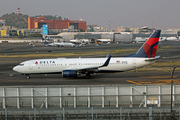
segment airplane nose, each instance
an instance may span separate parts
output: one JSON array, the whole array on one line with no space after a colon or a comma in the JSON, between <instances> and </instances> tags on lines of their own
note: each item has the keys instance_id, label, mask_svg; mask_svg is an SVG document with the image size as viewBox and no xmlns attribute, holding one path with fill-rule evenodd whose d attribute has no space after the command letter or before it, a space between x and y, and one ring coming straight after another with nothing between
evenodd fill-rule
<instances>
[{"instance_id":1,"label":"airplane nose","mask_svg":"<svg viewBox=\"0 0 180 120\"><path fill-rule=\"evenodd\" d=\"M19 68L20 67L16 66L12 69L17 72L18 72Z\"/></svg>"}]
</instances>

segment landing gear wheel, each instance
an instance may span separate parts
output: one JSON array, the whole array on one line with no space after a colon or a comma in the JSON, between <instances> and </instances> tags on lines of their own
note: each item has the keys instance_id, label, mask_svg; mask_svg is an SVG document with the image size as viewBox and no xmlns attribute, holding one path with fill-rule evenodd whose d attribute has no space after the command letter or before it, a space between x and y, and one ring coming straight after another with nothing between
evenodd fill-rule
<instances>
[{"instance_id":1,"label":"landing gear wheel","mask_svg":"<svg viewBox=\"0 0 180 120\"><path fill-rule=\"evenodd\" d=\"M90 77L90 73L87 73L86 76L87 79L91 78Z\"/></svg>"},{"instance_id":2,"label":"landing gear wheel","mask_svg":"<svg viewBox=\"0 0 180 120\"><path fill-rule=\"evenodd\" d=\"M30 79L30 76L25 77L28 79Z\"/></svg>"}]
</instances>

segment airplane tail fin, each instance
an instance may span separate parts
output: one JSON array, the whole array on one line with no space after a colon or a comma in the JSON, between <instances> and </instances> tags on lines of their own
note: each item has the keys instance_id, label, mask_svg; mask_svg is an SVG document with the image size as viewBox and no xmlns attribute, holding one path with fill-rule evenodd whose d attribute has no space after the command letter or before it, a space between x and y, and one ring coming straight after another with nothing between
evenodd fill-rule
<instances>
[{"instance_id":1,"label":"airplane tail fin","mask_svg":"<svg viewBox=\"0 0 180 120\"><path fill-rule=\"evenodd\" d=\"M49 42L47 42L42 36L42 42L45 44L49 44Z\"/></svg>"},{"instance_id":2,"label":"airplane tail fin","mask_svg":"<svg viewBox=\"0 0 180 120\"><path fill-rule=\"evenodd\" d=\"M160 35L161 31L162 30L155 30L149 38L142 46L135 54L128 56L129 57L138 57L151 58L155 58L156 53L158 45Z\"/></svg>"},{"instance_id":3,"label":"airplane tail fin","mask_svg":"<svg viewBox=\"0 0 180 120\"><path fill-rule=\"evenodd\" d=\"M45 37L47 41L51 41L48 36L45 36Z\"/></svg>"}]
</instances>

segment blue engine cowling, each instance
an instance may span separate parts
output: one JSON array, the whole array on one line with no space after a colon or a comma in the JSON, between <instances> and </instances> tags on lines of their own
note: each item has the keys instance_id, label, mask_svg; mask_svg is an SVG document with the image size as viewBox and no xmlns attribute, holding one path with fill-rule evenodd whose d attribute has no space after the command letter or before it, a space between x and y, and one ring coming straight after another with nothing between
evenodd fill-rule
<instances>
[{"instance_id":1,"label":"blue engine cowling","mask_svg":"<svg viewBox=\"0 0 180 120\"><path fill-rule=\"evenodd\" d=\"M77 71L71 70L63 70L62 72L62 76L65 77L77 77Z\"/></svg>"}]
</instances>

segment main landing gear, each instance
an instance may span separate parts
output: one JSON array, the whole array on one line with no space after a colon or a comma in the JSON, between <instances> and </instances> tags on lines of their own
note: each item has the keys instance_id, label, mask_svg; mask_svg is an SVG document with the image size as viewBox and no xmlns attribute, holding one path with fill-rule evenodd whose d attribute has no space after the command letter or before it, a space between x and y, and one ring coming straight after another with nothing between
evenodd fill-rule
<instances>
[{"instance_id":1,"label":"main landing gear","mask_svg":"<svg viewBox=\"0 0 180 120\"><path fill-rule=\"evenodd\" d=\"M88 80L90 77L90 73L86 73L86 76L85 76Z\"/></svg>"},{"instance_id":2,"label":"main landing gear","mask_svg":"<svg viewBox=\"0 0 180 120\"><path fill-rule=\"evenodd\" d=\"M30 79L30 76L28 75L25 77L28 79Z\"/></svg>"}]
</instances>

